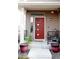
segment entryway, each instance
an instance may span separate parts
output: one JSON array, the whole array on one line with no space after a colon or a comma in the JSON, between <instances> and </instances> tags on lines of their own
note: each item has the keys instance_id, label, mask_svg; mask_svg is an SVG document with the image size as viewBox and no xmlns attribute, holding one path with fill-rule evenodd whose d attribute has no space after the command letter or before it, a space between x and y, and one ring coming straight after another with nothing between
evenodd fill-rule
<instances>
[{"instance_id":1,"label":"entryway","mask_svg":"<svg viewBox=\"0 0 79 59\"><path fill-rule=\"evenodd\" d=\"M44 16L38 16L34 17L34 37L35 41L44 41L45 39L45 20Z\"/></svg>"}]
</instances>

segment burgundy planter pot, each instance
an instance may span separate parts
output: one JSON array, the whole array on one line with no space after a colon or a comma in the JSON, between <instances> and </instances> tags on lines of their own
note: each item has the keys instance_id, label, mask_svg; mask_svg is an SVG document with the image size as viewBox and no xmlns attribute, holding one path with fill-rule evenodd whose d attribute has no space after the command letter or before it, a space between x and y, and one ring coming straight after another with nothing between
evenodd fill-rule
<instances>
[{"instance_id":1,"label":"burgundy planter pot","mask_svg":"<svg viewBox=\"0 0 79 59\"><path fill-rule=\"evenodd\" d=\"M23 42L20 46L20 49L21 53L24 53L28 51L28 44L24 43Z\"/></svg>"},{"instance_id":2,"label":"burgundy planter pot","mask_svg":"<svg viewBox=\"0 0 79 59\"><path fill-rule=\"evenodd\" d=\"M55 54L56 53L60 52L60 48L58 47L52 47L51 51L52 50Z\"/></svg>"},{"instance_id":3,"label":"burgundy planter pot","mask_svg":"<svg viewBox=\"0 0 79 59\"><path fill-rule=\"evenodd\" d=\"M59 44L51 44L51 50L55 53L56 53L60 52L60 48Z\"/></svg>"}]
</instances>

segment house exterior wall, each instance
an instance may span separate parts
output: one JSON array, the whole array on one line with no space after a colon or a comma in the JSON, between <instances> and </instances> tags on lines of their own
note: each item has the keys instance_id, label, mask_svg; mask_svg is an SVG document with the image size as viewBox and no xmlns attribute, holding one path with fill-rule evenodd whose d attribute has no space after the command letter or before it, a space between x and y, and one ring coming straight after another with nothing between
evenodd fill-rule
<instances>
[{"instance_id":1,"label":"house exterior wall","mask_svg":"<svg viewBox=\"0 0 79 59\"><path fill-rule=\"evenodd\" d=\"M58 26L60 26L59 22L60 23L59 15L55 13L56 14L52 14L48 12L47 14L47 12L43 12L44 16L45 14L46 20L46 32L50 31L54 31L55 29L60 30L60 27ZM28 32L27 34L29 35L30 34L30 30L31 24L30 22L31 12L27 12L26 18L27 16L26 24L26 28ZM37 13L39 13L38 11Z\"/></svg>"},{"instance_id":2,"label":"house exterior wall","mask_svg":"<svg viewBox=\"0 0 79 59\"><path fill-rule=\"evenodd\" d=\"M44 12L41 13L44 14L45 17L46 19L45 20L46 20L46 28L45 28L45 32L52 31L55 29L59 30L59 22L60 20L59 20L59 15L55 13L53 14L45 12L44 10L55 10L59 8L59 2L60 0L20 0L18 1L19 3L18 3L18 7L23 9L23 10L21 10L20 12L23 12L21 13L21 16L20 16L21 18L20 17L21 25L20 25L20 30L22 31L20 33L21 34L21 38L20 39L23 41L24 39L25 34L27 32L27 36L29 36L30 34L32 34L32 36L34 37L33 35L35 35L30 32L30 29L31 29L31 23L30 23L30 19L31 19L31 12L27 12L28 10L41 10L42 11L43 10ZM40 13L40 12L36 12L36 13ZM25 15L25 12L27 12ZM45 34L45 37L47 34ZM42 2L44 2L42 3ZM27 20L25 21L25 20ZM26 31L26 30L28 30ZM34 30L34 29L33 29Z\"/></svg>"},{"instance_id":3,"label":"house exterior wall","mask_svg":"<svg viewBox=\"0 0 79 59\"><path fill-rule=\"evenodd\" d=\"M47 32L50 31L54 31L55 29L60 30L59 27L59 21L60 21L58 17L58 14L56 14L46 13L46 28Z\"/></svg>"}]
</instances>

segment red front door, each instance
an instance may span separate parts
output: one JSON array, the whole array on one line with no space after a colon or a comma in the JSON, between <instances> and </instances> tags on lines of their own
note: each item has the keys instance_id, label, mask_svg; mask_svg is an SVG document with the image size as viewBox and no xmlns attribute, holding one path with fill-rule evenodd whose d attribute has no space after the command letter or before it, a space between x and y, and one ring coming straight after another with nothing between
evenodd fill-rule
<instances>
[{"instance_id":1,"label":"red front door","mask_svg":"<svg viewBox=\"0 0 79 59\"><path fill-rule=\"evenodd\" d=\"M44 18L35 18L35 39L44 39Z\"/></svg>"}]
</instances>

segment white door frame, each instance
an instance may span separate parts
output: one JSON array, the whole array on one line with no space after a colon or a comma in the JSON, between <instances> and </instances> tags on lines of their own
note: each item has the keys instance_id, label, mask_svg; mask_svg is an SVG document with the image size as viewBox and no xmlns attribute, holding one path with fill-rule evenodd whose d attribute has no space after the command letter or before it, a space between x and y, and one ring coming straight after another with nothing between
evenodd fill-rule
<instances>
[{"instance_id":1,"label":"white door frame","mask_svg":"<svg viewBox=\"0 0 79 59\"><path fill-rule=\"evenodd\" d=\"M35 41L45 41L46 39L46 33L47 35L46 30L46 17L44 16L34 16L34 18L33 29L34 29L33 34L34 34L33 37ZM35 18L44 18L44 39L35 39Z\"/></svg>"}]
</instances>

